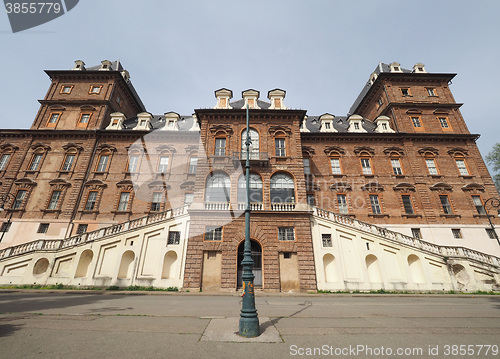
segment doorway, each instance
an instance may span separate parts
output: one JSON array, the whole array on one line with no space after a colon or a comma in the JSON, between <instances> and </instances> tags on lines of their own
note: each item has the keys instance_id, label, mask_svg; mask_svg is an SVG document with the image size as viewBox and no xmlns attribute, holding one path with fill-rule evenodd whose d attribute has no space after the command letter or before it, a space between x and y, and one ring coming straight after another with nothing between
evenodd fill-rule
<instances>
[{"instance_id":1,"label":"doorway","mask_svg":"<svg viewBox=\"0 0 500 359\"><path fill-rule=\"evenodd\" d=\"M258 242L251 240L251 257L254 262L253 268L254 280L254 287L262 287L262 249ZM242 288L242 273L243 269L241 263L243 259L244 251L244 241L242 241L238 247L237 272L237 288Z\"/></svg>"}]
</instances>

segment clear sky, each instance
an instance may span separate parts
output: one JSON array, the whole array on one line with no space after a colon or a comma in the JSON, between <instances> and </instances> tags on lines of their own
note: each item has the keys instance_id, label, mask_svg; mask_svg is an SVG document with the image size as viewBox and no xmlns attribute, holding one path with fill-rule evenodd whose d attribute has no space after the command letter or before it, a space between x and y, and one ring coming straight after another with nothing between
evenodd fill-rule
<instances>
[{"instance_id":1,"label":"clear sky","mask_svg":"<svg viewBox=\"0 0 500 359\"><path fill-rule=\"evenodd\" d=\"M461 110L471 132L481 134L478 144L484 157L495 143L500 142L498 74L500 59L500 1L441 0L399 1L270 0L239 1L235 0L179 1L80 0L79 4L67 14L31 30L12 34L6 13L0 10L0 40L1 104L0 128L29 128L50 83L44 69L71 69L77 59L83 60L88 67L99 64L103 59L120 60L131 75L131 80L149 112L160 115L171 110L188 116L196 109L215 106L214 90L224 87L232 89L236 100L241 98L241 91L252 88L260 91L264 100L270 89L281 88L287 91L285 103L288 107L306 109L310 115L320 115L327 112L337 115L345 115L378 63L398 61L406 69L418 62L424 63L428 72L457 73L451 88L457 102L464 104Z\"/></svg>"}]
</instances>

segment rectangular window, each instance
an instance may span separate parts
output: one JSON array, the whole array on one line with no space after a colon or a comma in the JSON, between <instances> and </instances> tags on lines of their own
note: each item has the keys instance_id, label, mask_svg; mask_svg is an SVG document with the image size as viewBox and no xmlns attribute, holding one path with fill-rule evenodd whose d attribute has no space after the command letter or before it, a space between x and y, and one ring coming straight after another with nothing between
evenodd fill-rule
<instances>
[{"instance_id":1,"label":"rectangular window","mask_svg":"<svg viewBox=\"0 0 500 359\"><path fill-rule=\"evenodd\" d=\"M482 215L486 215L486 213L481 197L477 195L474 195L472 196L473 202L478 213L478 214Z\"/></svg>"},{"instance_id":2,"label":"rectangular window","mask_svg":"<svg viewBox=\"0 0 500 359\"><path fill-rule=\"evenodd\" d=\"M131 155L129 158L128 166L127 168L127 172L132 173L133 173L137 172L139 159L139 156L135 155Z\"/></svg>"},{"instance_id":3,"label":"rectangular window","mask_svg":"<svg viewBox=\"0 0 500 359\"><path fill-rule=\"evenodd\" d=\"M416 128L421 128L422 126L420 119L420 117L411 117L413 125Z\"/></svg>"},{"instance_id":4,"label":"rectangular window","mask_svg":"<svg viewBox=\"0 0 500 359\"><path fill-rule=\"evenodd\" d=\"M27 194L27 190L18 190L14 201L13 204L12 209L20 209L25 199Z\"/></svg>"},{"instance_id":5,"label":"rectangular window","mask_svg":"<svg viewBox=\"0 0 500 359\"><path fill-rule=\"evenodd\" d=\"M489 238L492 239L497 239L497 235L494 229L488 228L486 228L486 232Z\"/></svg>"},{"instance_id":6,"label":"rectangular window","mask_svg":"<svg viewBox=\"0 0 500 359\"><path fill-rule=\"evenodd\" d=\"M40 164L43 157L43 154L35 154L33 157L28 169L30 171L34 171L38 170Z\"/></svg>"},{"instance_id":7,"label":"rectangular window","mask_svg":"<svg viewBox=\"0 0 500 359\"><path fill-rule=\"evenodd\" d=\"M283 138L276 138L275 141L275 153L277 157L285 157L286 155L285 139Z\"/></svg>"},{"instance_id":8,"label":"rectangular window","mask_svg":"<svg viewBox=\"0 0 500 359\"><path fill-rule=\"evenodd\" d=\"M439 117L439 121L441 126L443 129L447 129L449 128L449 124L446 117Z\"/></svg>"},{"instance_id":9,"label":"rectangular window","mask_svg":"<svg viewBox=\"0 0 500 359\"><path fill-rule=\"evenodd\" d=\"M410 96L409 88L402 88L400 89L403 96Z\"/></svg>"},{"instance_id":10,"label":"rectangular window","mask_svg":"<svg viewBox=\"0 0 500 359\"><path fill-rule=\"evenodd\" d=\"M426 164L430 175L438 175L438 173L436 165L435 160L431 158L432 159L426 159Z\"/></svg>"},{"instance_id":11,"label":"rectangular window","mask_svg":"<svg viewBox=\"0 0 500 359\"><path fill-rule=\"evenodd\" d=\"M163 193L161 192L154 192L152 197L151 208L150 206L150 211L160 211L163 200Z\"/></svg>"},{"instance_id":12,"label":"rectangular window","mask_svg":"<svg viewBox=\"0 0 500 359\"><path fill-rule=\"evenodd\" d=\"M304 173L307 174L311 174L310 165L310 159L308 158L303 158Z\"/></svg>"},{"instance_id":13,"label":"rectangular window","mask_svg":"<svg viewBox=\"0 0 500 359\"><path fill-rule=\"evenodd\" d=\"M49 127L55 127L60 117L60 114L58 113L51 113L47 122L46 126Z\"/></svg>"},{"instance_id":14,"label":"rectangular window","mask_svg":"<svg viewBox=\"0 0 500 359\"><path fill-rule=\"evenodd\" d=\"M87 224L79 224L77 228L77 230L76 234L83 234L87 232L88 226Z\"/></svg>"},{"instance_id":15,"label":"rectangular window","mask_svg":"<svg viewBox=\"0 0 500 359\"><path fill-rule=\"evenodd\" d=\"M403 171L402 170L400 161L397 157L396 159L391 159L391 163L394 175L403 175Z\"/></svg>"},{"instance_id":16,"label":"rectangular window","mask_svg":"<svg viewBox=\"0 0 500 359\"><path fill-rule=\"evenodd\" d=\"M370 195L370 200L372 211L373 214L377 215L382 213L378 195Z\"/></svg>"},{"instance_id":17,"label":"rectangular window","mask_svg":"<svg viewBox=\"0 0 500 359\"><path fill-rule=\"evenodd\" d=\"M73 86L67 85L63 85L61 88L60 93L63 94L67 94L71 93Z\"/></svg>"},{"instance_id":18,"label":"rectangular window","mask_svg":"<svg viewBox=\"0 0 500 359\"><path fill-rule=\"evenodd\" d=\"M361 161L361 163L363 174L367 175L371 175L372 173L371 165L370 160L371 159L366 158L362 158Z\"/></svg>"},{"instance_id":19,"label":"rectangular window","mask_svg":"<svg viewBox=\"0 0 500 359\"><path fill-rule=\"evenodd\" d=\"M9 231L12 224L12 222L3 222L0 228L0 232L7 232Z\"/></svg>"},{"instance_id":20,"label":"rectangular window","mask_svg":"<svg viewBox=\"0 0 500 359\"><path fill-rule=\"evenodd\" d=\"M96 170L96 172L104 172L106 171L109 160L109 155L101 155L99 158L98 164Z\"/></svg>"},{"instance_id":21,"label":"rectangular window","mask_svg":"<svg viewBox=\"0 0 500 359\"><path fill-rule=\"evenodd\" d=\"M96 205L98 193L97 191L90 191L88 195L84 210L87 211L93 211Z\"/></svg>"},{"instance_id":22,"label":"rectangular window","mask_svg":"<svg viewBox=\"0 0 500 359\"><path fill-rule=\"evenodd\" d=\"M117 211L127 211L128 209L128 205L130 197L130 192L121 192L119 201Z\"/></svg>"},{"instance_id":23,"label":"rectangular window","mask_svg":"<svg viewBox=\"0 0 500 359\"><path fill-rule=\"evenodd\" d=\"M410 195L402 195L402 199L404 207L405 213L408 214L414 214L414 212Z\"/></svg>"},{"instance_id":24,"label":"rectangular window","mask_svg":"<svg viewBox=\"0 0 500 359\"><path fill-rule=\"evenodd\" d=\"M411 230L413 238L420 239L422 239L421 230L418 228L411 228Z\"/></svg>"},{"instance_id":25,"label":"rectangular window","mask_svg":"<svg viewBox=\"0 0 500 359\"><path fill-rule=\"evenodd\" d=\"M61 171L71 171L73 164L74 161L76 156L68 154L68 155L65 156L64 162L62 166Z\"/></svg>"},{"instance_id":26,"label":"rectangular window","mask_svg":"<svg viewBox=\"0 0 500 359\"><path fill-rule=\"evenodd\" d=\"M168 171L169 157L167 156L161 156L159 160L158 171L160 173L167 173Z\"/></svg>"},{"instance_id":27,"label":"rectangular window","mask_svg":"<svg viewBox=\"0 0 500 359\"><path fill-rule=\"evenodd\" d=\"M184 203L186 205L191 205L189 204L193 203L194 199L194 193L190 192L186 193L185 192Z\"/></svg>"},{"instance_id":28,"label":"rectangular window","mask_svg":"<svg viewBox=\"0 0 500 359\"><path fill-rule=\"evenodd\" d=\"M469 175L469 172L465 163L465 160L461 159L455 159L456 163L459 170L460 175L467 176Z\"/></svg>"},{"instance_id":29,"label":"rectangular window","mask_svg":"<svg viewBox=\"0 0 500 359\"><path fill-rule=\"evenodd\" d=\"M181 232L179 231L170 231L168 236L168 240L167 244L172 245L178 245L180 242L180 236Z\"/></svg>"},{"instance_id":30,"label":"rectangular window","mask_svg":"<svg viewBox=\"0 0 500 359\"><path fill-rule=\"evenodd\" d=\"M205 240L208 241L221 241L222 239L222 227L210 226L206 226L205 229Z\"/></svg>"},{"instance_id":31,"label":"rectangular window","mask_svg":"<svg viewBox=\"0 0 500 359\"><path fill-rule=\"evenodd\" d=\"M311 206L315 206L315 198L314 194L307 194L306 200L307 198L307 204Z\"/></svg>"},{"instance_id":32,"label":"rectangular window","mask_svg":"<svg viewBox=\"0 0 500 359\"><path fill-rule=\"evenodd\" d=\"M342 174L340 163L340 159L338 158L331 158L330 160L331 164L331 168L332 174Z\"/></svg>"},{"instance_id":33,"label":"rectangular window","mask_svg":"<svg viewBox=\"0 0 500 359\"><path fill-rule=\"evenodd\" d=\"M379 97L378 102L377 100L378 106L378 107L382 106L383 102L382 97Z\"/></svg>"},{"instance_id":34,"label":"rectangular window","mask_svg":"<svg viewBox=\"0 0 500 359\"><path fill-rule=\"evenodd\" d=\"M38 228L37 233L39 233L44 234L48 232L49 227L49 223L40 223Z\"/></svg>"},{"instance_id":35,"label":"rectangular window","mask_svg":"<svg viewBox=\"0 0 500 359\"><path fill-rule=\"evenodd\" d=\"M346 194L337 194L337 199L338 209L340 214L348 214L348 208Z\"/></svg>"},{"instance_id":36,"label":"rectangular window","mask_svg":"<svg viewBox=\"0 0 500 359\"><path fill-rule=\"evenodd\" d=\"M452 233L454 238L457 239L461 239L463 238L461 232L461 230L459 229L452 229Z\"/></svg>"},{"instance_id":37,"label":"rectangular window","mask_svg":"<svg viewBox=\"0 0 500 359\"><path fill-rule=\"evenodd\" d=\"M215 143L215 156L225 156L226 152L226 139L224 138L216 138Z\"/></svg>"},{"instance_id":38,"label":"rectangular window","mask_svg":"<svg viewBox=\"0 0 500 359\"><path fill-rule=\"evenodd\" d=\"M426 91L427 89L428 96L436 96L435 89L433 88L427 88Z\"/></svg>"},{"instance_id":39,"label":"rectangular window","mask_svg":"<svg viewBox=\"0 0 500 359\"><path fill-rule=\"evenodd\" d=\"M449 199L447 195L440 195L439 197L445 215L446 214L453 214L453 212L450 204Z\"/></svg>"},{"instance_id":40,"label":"rectangular window","mask_svg":"<svg viewBox=\"0 0 500 359\"><path fill-rule=\"evenodd\" d=\"M59 190L55 190L54 192L53 190L47 209L50 210L55 210L57 209L59 200L62 192Z\"/></svg>"},{"instance_id":41,"label":"rectangular window","mask_svg":"<svg viewBox=\"0 0 500 359\"><path fill-rule=\"evenodd\" d=\"M82 114L79 121L79 124L85 125L89 122L91 115L92 114Z\"/></svg>"},{"instance_id":42,"label":"rectangular window","mask_svg":"<svg viewBox=\"0 0 500 359\"><path fill-rule=\"evenodd\" d=\"M322 246L325 247L332 247L332 241L331 234L322 234Z\"/></svg>"},{"instance_id":43,"label":"rectangular window","mask_svg":"<svg viewBox=\"0 0 500 359\"><path fill-rule=\"evenodd\" d=\"M7 165L11 155L9 154L3 154L0 158L0 171L2 171L6 169Z\"/></svg>"},{"instance_id":44,"label":"rectangular window","mask_svg":"<svg viewBox=\"0 0 500 359\"><path fill-rule=\"evenodd\" d=\"M294 233L294 227L278 227L278 240L285 241L293 241L295 240Z\"/></svg>"},{"instance_id":45,"label":"rectangular window","mask_svg":"<svg viewBox=\"0 0 500 359\"><path fill-rule=\"evenodd\" d=\"M99 94L101 90L102 86L91 86L89 93L92 94Z\"/></svg>"},{"instance_id":46,"label":"rectangular window","mask_svg":"<svg viewBox=\"0 0 500 359\"><path fill-rule=\"evenodd\" d=\"M189 164L188 173L192 173L190 174L196 173L197 169L197 166L198 158L194 156L192 157L190 157Z\"/></svg>"}]
</instances>

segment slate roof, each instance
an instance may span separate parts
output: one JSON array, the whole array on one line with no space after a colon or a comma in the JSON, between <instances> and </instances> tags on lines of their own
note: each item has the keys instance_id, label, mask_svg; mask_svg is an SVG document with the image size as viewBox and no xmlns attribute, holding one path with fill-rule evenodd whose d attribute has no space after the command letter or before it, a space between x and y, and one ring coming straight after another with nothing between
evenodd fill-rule
<instances>
[{"instance_id":1,"label":"slate roof","mask_svg":"<svg viewBox=\"0 0 500 359\"><path fill-rule=\"evenodd\" d=\"M333 126L335 130L339 133L343 133L347 132L348 126L349 128L348 116L335 116L333 122ZM333 133L331 132L320 132L320 116L308 116L306 122L306 126L310 133ZM375 132L376 124L369 120L363 118L362 126L367 132L371 133Z\"/></svg>"},{"instance_id":2,"label":"slate roof","mask_svg":"<svg viewBox=\"0 0 500 359\"><path fill-rule=\"evenodd\" d=\"M178 123L179 131L188 131L193 126L194 118L193 116L180 116ZM153 130L160 129L164 127L166 123L165 116L163 115L153 115L151 123ZM137 116L129 118L124 121L124 129L132 129L136 127L138 122Z\"/></svg>"},{"instance_id":3,"label":"slate roof","mask_svg":"<svg viewBox=\"0 0 500 359\"><path fill-rule=\"evenodd\" d=\"M245 103L244 99L241 99L241 100L230 102L230 106L234 109L243 109L244 103ZM267 109L272 105L269 103L264 101L258 100L257 101L257 105L262 109Z\"/></svg>"}]
</instances>

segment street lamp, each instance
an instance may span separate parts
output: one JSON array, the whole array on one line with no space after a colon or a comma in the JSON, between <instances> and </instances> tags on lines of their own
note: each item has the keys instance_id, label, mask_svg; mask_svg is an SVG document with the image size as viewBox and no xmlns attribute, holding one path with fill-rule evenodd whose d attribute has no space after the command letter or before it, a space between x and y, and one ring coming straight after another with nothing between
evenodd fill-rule
<instances>
[{"instance_id":1,"label":"street lamp","mask_svg":"<svg viewBox=\"0 0 500 359\"><path fill-rule=\"evenodd\" d=\"M241 263L243 268L242 274L243 290L244 290L239 325L239 335L243 337L256 337L260 335L259 326L259 321L257 311L255 307L254 276L252 269L253 269L254 262L251 257L250 226L250 200L249 195L250 175L249 149L251 144L249 124L249 108L247 103L246 110L246 161L245 165L246 193L245 220L245 231L244 254L243 259Z\"/></svg>"},{"instance_id":2,"label":"street lamp","mask_svg":"<svg viewBox=\"0 0 500 359\"><path fill-rule=\"evenodd\" d=\"M493 234L499 245L500 245L500 240L497 234L494 226L488 213L487 208L487 204L490 203L492 207L496 208L499 218L500 216L500 199L493 197L488 199L484 202L484 207L491 229Z\"/></svg>"},{"instance_id":3,"label":"street lamp","mask_svg":"<svg viewBox=\"0 0 500 359\"><path fill-rule=\"evenodd\" d=\"M11 201L15 198L12 194L8 193L3 193L5 194L0 195L0 212L1 212L5 211L5 207L4 209L6 203ZM3 223L2 226L3 228L2 233L0 238L0 242L2 241L6 231L9 227L13 213L13 211L11 211L10 215L7 221L8 222Z\"/></svg>"}]
</instances>

